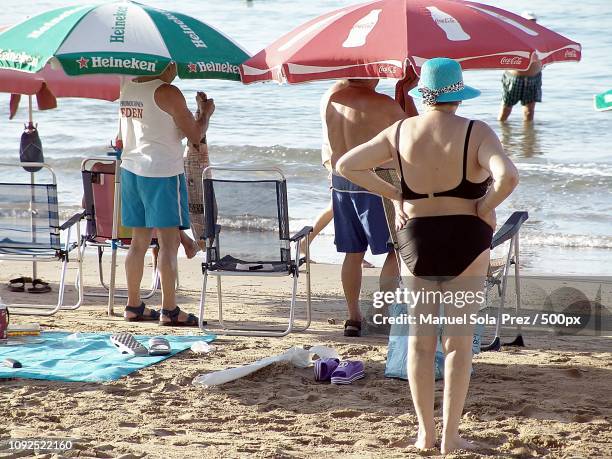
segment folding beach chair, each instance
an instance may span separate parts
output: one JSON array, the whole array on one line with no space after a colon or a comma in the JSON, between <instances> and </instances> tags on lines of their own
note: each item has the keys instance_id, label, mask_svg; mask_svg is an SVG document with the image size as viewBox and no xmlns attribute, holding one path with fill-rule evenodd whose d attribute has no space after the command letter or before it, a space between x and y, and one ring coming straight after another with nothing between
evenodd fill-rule
<instances>
[{"instance_id":1,"label":"folding beach chair","mask_svg":"<svg viewBox=\"0 0 612 459\"><path fill-rule=\"evenodd\" d=\"M59 221L56 177L54 171L45 163L2 163L0 168L14 170L11 176L14 180L0 183L0 261L61 262L57 304L53 305L29 304L15 304L9 305L12 314L51 316L61 309L76 309L81 305L83 296L82 286L82 260L79 243L71 240L71 232L74 225L76 232L76 241L80 240L80 222L83 217L83 212L77 213L64 223L60 225ZM63 306L64 299L66 271L69 261L76 261L79 283L77 303L71 306ZM31 169L40 168L38 172L32 173L23 169L24 165ZM37 183L32 180L35 174ZM75 256L71 254L75 249Z\"/></svg>"},{"instance_id":2,"label":"folding beach chair","mask_svg":"<svg viewBox=\"0 0 612 459\"><path fill-rule=\"evenodd\" d=\"M206 332L203 323L205 309L207 281L209 276L216 276L219 314L219 323L223 330L213 332L231 335L262 336L284 336L294 331L304 331L310 326L311 318L310 265L308 243L312 227L305 227L290 237L286 179L281 170L276 168L228 168L211 166L205 169L202 176L204 209L204 234L198 236L206 243L206 259L202 265L203 281L199 312L200 328ZM281 328L262 327L258 326L235 328L227 327L223 319L222 276L279 277L291 276L293 281L291 300L288 315L288 326ZM296 329L294 324L298 283L298 277L302 272L306 277L306 325ZM306 239L306 257L299 258L299 246L302 239ZM305 270L300 270L300 265L305 265Z\"/></svg>"},{"instance_id":3,"label":"folding beach chair","mask_svg":"<svg viewBox=\"0 0 612 459\"><path fill-rule=\"evenodd\" d=\"M103 257L105 249L111 250L113 245L113 223L116 159L110 158L89 158L82 161L81 168L84 195L83 204L85 209L86 229L81 241L83 256L89 246L97 249L99 282L107 293L85 292L84 296L107 297L111 291L104 278ZM119 213L116 247L120 249L129 249L131 241L131 229L121 225ZM154 265L151 285L141 298L146 299L152 297L159 287L159 277ZM127 298L127 290L114 288L114 297ZM157 246L156 242L152 242L151 248Z\"/></svg>"},{"instance_id":4,"label":"folding beach chair","mask_svg":"<svg viewBox=\"0 0 612 459\"><path fill-rule=\"evenodd\" d=\"M486 281L487 301L483 310L489 308L489 294L492 289L496 288L499 298L495 335L494 339L487 345L481 345L481 351L497 351L501 349L501 318L505 304L510 271L514 265L514 288L516 300L516 315L521 307L520 278L519 235L521 226L528 218L528 211L515 211L495 234L492 241L491 249L495 249L507 242L507 250L504 256L491 259ZM504 346L524 346L524 341L521 334L521 326L517 322L516 329L517 334L513 342L503 343Z\"/></svg>"}]
</instances>

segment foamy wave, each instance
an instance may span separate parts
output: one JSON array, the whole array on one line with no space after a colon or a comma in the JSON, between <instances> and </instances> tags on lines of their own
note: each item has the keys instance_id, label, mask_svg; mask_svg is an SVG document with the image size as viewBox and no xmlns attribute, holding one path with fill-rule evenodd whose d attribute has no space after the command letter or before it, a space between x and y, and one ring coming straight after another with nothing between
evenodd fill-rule
<instances>
[{"instance_id":1,"label":"foamy wave","mask_svg":"<svg viewBox=\"0 0 612 459\"><path fill-rule=\"evenodd\" d=\"M547 233L531 234L526 234L521 236L521 242L529 245L574 248L589 248L612 249L612 237L587 235L565 234L545 234Z\"/></svg>"},{"instance_id":2,"label":"foamy wave","mask_svg":"<svg viewBox=\"0 0 612 459\"><path fill-rule=\"evenodd\" d=\"M518 167L520 171L533 172L563 176L568 176L584 178L603 177L608 177L612 178L612 165L608 164L588 163L538 163L518 163Z\"/></svg>"},{"instance_id":3,"label":"foamy wave","mask_svg":"<svg viewBox=\"0 0 612 459\"><path fill-rule=\"evenodd\" d=\"M219 219L218 223L222 228L237 231L255 231L259 232L278 231L278 220L274 218L257 217L247 216L235 216L233 217L227 217Z\"/></svg>"}]
</instances>

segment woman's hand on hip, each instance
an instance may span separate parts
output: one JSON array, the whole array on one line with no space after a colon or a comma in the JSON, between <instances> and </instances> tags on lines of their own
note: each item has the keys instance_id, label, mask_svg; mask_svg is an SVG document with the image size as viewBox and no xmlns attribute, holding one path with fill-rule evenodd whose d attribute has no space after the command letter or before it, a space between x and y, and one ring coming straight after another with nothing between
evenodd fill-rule
<instances>
[{"instance_id":1,"label":"woman's hand on hip","mask_svg":"<svg viewBox=\"0 0 612 459\"><path fill-rule=\"evenodd\" d=\"M477 216L480 218L490 226L492 227L494 232L496 228L496 214L495 209L488 210L484 203L484 199L477 201L476 208Z\"/></svg>"}]
</instances>

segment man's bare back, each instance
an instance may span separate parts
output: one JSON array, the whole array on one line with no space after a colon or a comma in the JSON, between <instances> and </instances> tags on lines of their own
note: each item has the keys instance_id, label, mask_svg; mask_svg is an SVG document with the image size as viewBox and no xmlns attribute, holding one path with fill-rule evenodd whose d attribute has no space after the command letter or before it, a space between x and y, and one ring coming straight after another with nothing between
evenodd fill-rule
<instances>
[{"instance_id":1,"label":"man's bare back","mask_svg":"<svg viewBox=\"0 0 612 459\"><path fill-rule=\"evenodd\" d=\"M513 75L520 76L526 76L530 77L536 75L542 71L542 65L540 59L536 59L531 61L530 65L527 70L523 71L515 70L509 70L507 71Z\"/></svg>"},{"instance_id":2,"label":"man's bare back","mask_svg":"<svg viewBox=\"0 0 612 459\"><path fill-rule=\"evenodd\" d=\"M370 140L393 123L406 117L398 103L393 99L375 91L377 80L351 80L338 82L327 92L322 101L322 117L325 121L331 156L331 164L333 168L339 158L351 149Z\"/></svg>"}]
</instances>

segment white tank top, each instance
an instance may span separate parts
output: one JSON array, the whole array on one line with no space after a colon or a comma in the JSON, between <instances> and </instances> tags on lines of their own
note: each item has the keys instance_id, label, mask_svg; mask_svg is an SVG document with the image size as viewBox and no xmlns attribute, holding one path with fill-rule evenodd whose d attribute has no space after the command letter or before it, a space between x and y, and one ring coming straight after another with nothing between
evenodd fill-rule
<instances>
[{"instance_id":1,"label":"white tank top","mask_svg":"<svg viewBox=\"0 0 612 459\"><path fill-rule=\"evenodd\" d=\"M137 175L148 177L171 177L184 173L183 157L182 133L176 126L172 117L166 112L159 108L154 99L155 90L165 82L157 80L141 83L136 83L126 78L121 86L120 101L120 119L121 135L123 143L122 162L121 167Z\"/></svg>"}]
</instances>

